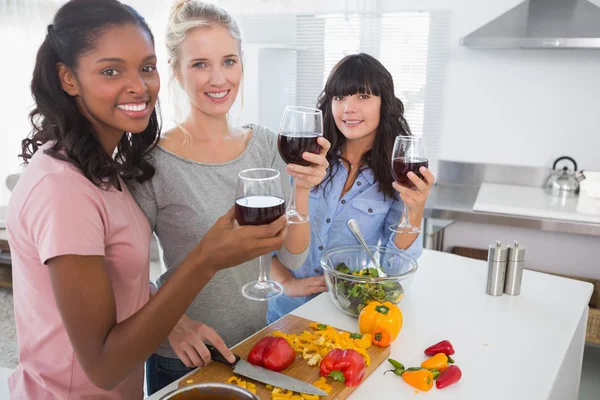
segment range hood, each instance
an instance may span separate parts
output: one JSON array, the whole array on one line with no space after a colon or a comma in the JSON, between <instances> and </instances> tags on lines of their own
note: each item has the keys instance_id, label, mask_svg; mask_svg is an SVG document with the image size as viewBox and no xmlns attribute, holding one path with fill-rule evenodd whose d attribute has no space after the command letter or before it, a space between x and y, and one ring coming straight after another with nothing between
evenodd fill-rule
<instances>
[{"instance_id":1,"label":"range hood","mask_svg":"<svg viewBox=\"0 0 600 400\"><path fill-rule=\"evenodd\" d=\"M600 49L600 7L587 0L527 0L468 35L460 39L462 45L475 48L507 49L514 48L543 49Z\"/></svg>"}]
</instances>

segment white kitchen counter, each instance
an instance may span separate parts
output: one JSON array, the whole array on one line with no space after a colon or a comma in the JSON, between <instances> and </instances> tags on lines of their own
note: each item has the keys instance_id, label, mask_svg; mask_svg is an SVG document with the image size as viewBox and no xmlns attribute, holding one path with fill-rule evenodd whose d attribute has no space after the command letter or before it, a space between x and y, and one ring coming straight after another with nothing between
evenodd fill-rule
<instances>
[{"instance_id":1,"label":"white kitchen counter","mask_svg":"<svg viewBox=\"0 0 600 400\"><path fill-rule=\"evenodd\" d=\"M423 353L426 347L446 338L453 343L456 353L453 357L463 372L463 378L459 383L441 390L433 388L427 393L417 393L399 377L392 374L382 375L390 366L385 362L354 391L350 399L426 399L497 400L577 400L582 363L588 307L593 288L592 284L529 271L524 272L521 295L512 297L507 295L492 297L485 294L487 263L444 253L425 250L419 261L419 267L412 286L400 306L404 316L404 327L391 348L391 357L408 366L418 366L426 358ZM345 330L357 331L357 320L338 311L326 293L294 311L295 315L329 324ZM176 382L149 398L156 399L177 387Z\"/></svg>"},{"instance_id":2,"label":"white kitchen counter","mask_svg":"<svg viewBox=\"0 0 600 400\"><path fill-rule=\"evenodd\" d=\"M515 215L547 219L551 219L600 224L600 199L589 198L586 192L582 191L578 197L568 198L560 198L546 193L543 188L502 184L482 183L473 207L473 211Z\"/></svg>"}]
</instances>

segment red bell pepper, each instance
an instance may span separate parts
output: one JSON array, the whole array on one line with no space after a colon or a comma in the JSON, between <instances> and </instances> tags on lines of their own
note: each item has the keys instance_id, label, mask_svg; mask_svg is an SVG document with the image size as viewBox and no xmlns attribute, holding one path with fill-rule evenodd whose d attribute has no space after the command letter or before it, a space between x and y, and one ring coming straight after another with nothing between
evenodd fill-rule
<instances>
[{"instance_id":1,"label":"red bell pepper","mask_svg":"<svg viewBox=\"0 0 600 400\"><path fill-rule=\"evenodd\" d=\"M455 365L451 365L444 371L440 374L436 381L436 385L437 389L441 389L459 381L462 377L462 373L459 367Z\"/></svg>"},{"instance_id":2,"label":"red bell pepper","mask_svg":"<svg viewBox=\"0 0 600 400\"><path fill-rule=\"evenodd\" d=\"M296 353L284 338L280 337L272 337L268 336L261 339L254 345L248 355L248 362L254 365L258 365L271 370L279 372L289 367L295 359Z\"/></svg>"},{"instance_id":3,"label":"red bell pepper","mask_svg":"<svg viewBox=\"0 0 600 400\"><path fill-rule=\"evenodd\" d=\"M447 356L453 355L455 352L451 343L447 340L444 340L427 348L424 353L428 356L432 357L439 353L443 353Z\"/></svg>"},{"instance_id":4,"label":"red bell pepper","mask_svg":"<svg viewBox=\"0 0 600 400\"><path fill-rule=\"evenodd\" d=\"M323 376L330 377L338 381L342 382L347 386L358 386L364 377L366 367L364 358L355 350L351 349L344 350L338 349L332 349L321 362L320 367L320 374Z\"/></svg>"}]
</instances>

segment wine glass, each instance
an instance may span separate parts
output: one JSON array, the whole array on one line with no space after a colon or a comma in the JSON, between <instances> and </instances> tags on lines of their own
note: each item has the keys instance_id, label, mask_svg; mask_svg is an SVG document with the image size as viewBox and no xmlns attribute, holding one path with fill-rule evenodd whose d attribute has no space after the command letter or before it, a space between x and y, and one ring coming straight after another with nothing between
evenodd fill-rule
<instances>
[{"instance_id":1,"label":"wine glass","mask_svg":"<svg viewBox=\"0 0 600 400\"><path fill-rule=\"evenodd\" d=\"M321 148L317 141L319 137L323 136L323 119L321 110L312 108L293 106L288 106L285 110L279 129L278 144L279 153L281 157L286 164L294 164L304 166L311 166L310 162L303 159L301 154L308 152L316 154L320 153ZM299 213L296 209L296 183L292 176L292 188L286 212L288 223L303 223L308 222L309 218L307 215Z\"/></svg>"},{"instance_id":2,"label":"wine glass","mask_svg":"<svg viewBox=\"0 0 600 400\"><path fill-rule=\"evenodd\" d=\"M283 189L281 183L280 174L277 170L265 168L243 170L238 174L238 178L235 207L235 216L239 225L263 225L272 223L285 214L285 203ZM258 280L244 285L242 289L242 294L249 299L261 301L270 300L283 294L283 287L278 283L268 279L271 259L271 253L259 256L259 275Z\"/></svg>"},{"instance_id":3,"label":"wine glass","mask_svg":"<svg viewBox=\"0 0 600 400\"><path fill-rule=\"evenodd\" d=\"M394 178L397 183L405 187L414 188L415 186L412 181L408 178L407 174L411 172L415 173L420 179L425 179L419 170L421 166L428 167L428 161L425 151L424 138L421 136L397 136L395 140L392 156L392 173ZM412 225L408 219L409 211L408 205L405 202L403 215L399 224L390 225L390 230L404 234L417 234L422 231L420 228Z\"/></svg>"}]
</instances>

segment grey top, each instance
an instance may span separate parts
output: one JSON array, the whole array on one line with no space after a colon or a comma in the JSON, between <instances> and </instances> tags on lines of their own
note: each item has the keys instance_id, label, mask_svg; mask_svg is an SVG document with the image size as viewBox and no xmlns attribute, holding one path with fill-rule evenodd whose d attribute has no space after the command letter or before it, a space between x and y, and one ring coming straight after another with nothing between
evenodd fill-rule
<instances>
[{"instance_id":1,"label":"grey top","mask_svg":"<svg viewBox=\"0 0 600 400\"><path fill-rule=\"evenodd\" d=\"M278 154L276 134L259 125L248 125L243 128L251 128L253 133L243 153L233 160L219 164L207 164L185 159L157 146L152 152L152 163L157 170L153 178L141 184L132 184L131 193L148 219L160 242L167 271L156 280L159 290L214 223L235 204L238 172L252 168L273 168L279 171L287 200L290 191L289 176L285 171L285 165ZM266 326L267 303L246 299L241 293L242 286L258 278L258 260L256 259L238 266L219 271L197 296L186 312L187 316L210 326L216 330L230 348ZM308 252L297 255L290 254L285 247L277 252L278 258L290 269L299 268L305 260ZM175 353L166 339L156 352L162 356L176 358Z\"/></svg>"}]
</instances>

